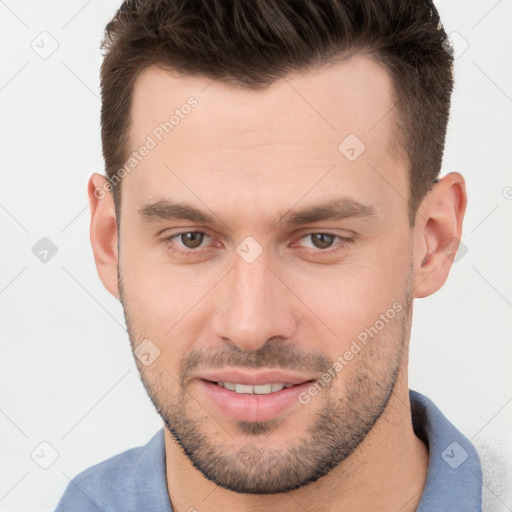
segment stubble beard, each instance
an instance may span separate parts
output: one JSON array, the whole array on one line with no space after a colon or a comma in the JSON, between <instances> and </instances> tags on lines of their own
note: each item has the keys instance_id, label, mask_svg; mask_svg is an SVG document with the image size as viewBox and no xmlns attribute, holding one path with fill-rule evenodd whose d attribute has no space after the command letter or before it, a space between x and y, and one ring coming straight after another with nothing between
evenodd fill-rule
<instances>
[{"instance_id":1,"label":"stubble beard","mask_svg":"<svg viewBox=\"0 0 512 512\"><path fill-rule=\"evenodd\" d=\"M381 332L350 363L358 366L343 383L343 392L340 397L335 395L333 386L326 387L310 403L322 400L322 405L314 414L303 434L295 439L289 439L286 447L278 450L264 448L265 436L271 438L272 432L286 425L288 418L257 422L237 422L240 438L231 437L198 403L188 390L191 381L186 380L195 359L202 357L196 353L186 356L181 362L179 379L173 378L164 368L157 372L149 370L137 361L143 385L168 430L196 469L207 479L228 490L245 494L273 494L287 492L310 484L329 473L354 452L384 412L393 393L403 362L412 310L412 291L408 289L401 303L405 306L399 319ZM230 359L248 367L268 366L269 354L264 346L260 356L252 354L249 362L243 353L238 352ZM120 279L119 288L132 349L143 336L137 336ZM284 362L286 354L279 345L268 345L280 356L279 361ZM325 357L318 356L318 365L325 364Z\"/></svg>"}]
</instances>

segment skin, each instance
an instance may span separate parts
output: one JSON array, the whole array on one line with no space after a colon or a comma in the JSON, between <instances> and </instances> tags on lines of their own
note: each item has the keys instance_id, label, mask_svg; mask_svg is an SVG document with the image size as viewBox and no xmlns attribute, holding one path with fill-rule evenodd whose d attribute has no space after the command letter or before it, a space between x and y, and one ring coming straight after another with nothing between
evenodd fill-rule
<instances>
[{"instance_id":1,"label":"skin","mask_svg":"<svg viewBox=\"0 0 512 512\"><path fill-rule=\"evenodd\" d=\"M466 203L464 179L458 172L445 175L422 201L412 230L407 217L408 160L391 145L395 121L390 76L380 65L361 53L347 61L286 77L263 91L253 91L200 77L183 76L151 67L139 76L134 87L132 142L135 150L155 128L192 95L199 103L122 181L122 213L118 227L111 193L99 195L96 190L105 188L105 177L95 173L90 177L91 240L99 276L109 292L122 300L133 349L148 338L161 352L148 367L136 360L145 386L168 427L173 427L180 441L165 428L168 489L175 512L231 510L247 511L416 510L425 481L429 458L425 445L414 434L410 418L407 369L413 298L425 297L437 291L446 281L461 232ZM273 421L243 424L218 411L194 377L214 363L214 354L236 367L294 368L298 372L321 379L324 366L349 350L353 340L398 302L402 309L308 404L297 403ZM293 226L272 224L286 212L319 203L341 195L371 206L376 214ZM156 198L182 201L216 217L218 225L180 220L143 220L137 210ZM337 148L350 132L364 142L366 150L352 163ZM249 235L262 247L262 254L249 265L235 249ZM162 240L183 231L207 233L198 250L179 236L166 244ZM321 477L311 478L319 457L338 454ZM313 234L324 232L352 239L348 244L333 236L323 247ZM248 484L266 486L273 494L255 494ZM285 478L295 466L301 474ZM317 367L304 365L306 354ZM171 247L188 253L178 256Z\"/></svg>"}]
</instances>

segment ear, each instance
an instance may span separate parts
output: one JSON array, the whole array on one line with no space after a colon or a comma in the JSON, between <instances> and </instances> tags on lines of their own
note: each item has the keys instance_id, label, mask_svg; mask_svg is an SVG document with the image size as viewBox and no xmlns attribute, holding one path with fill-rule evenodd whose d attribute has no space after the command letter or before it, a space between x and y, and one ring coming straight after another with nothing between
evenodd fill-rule
<instances>
[{"instance_id":1,"label":"ear","mask_svg":"<svg viewBox=\"0 0 512 512\"><path fill-rule=\"evenodd\" d=\"M434 187L427 195L422 202L416 216L414 251L414 266L415 270L414 291L414 297L419 298L428 296L440 289L445 282L447 278L460 242L463 220L467 202L467 198L464 178L458 173L449 173L436 183Z\"/></svg>"},{"instance_id":2,"label":"ear","mask_svg":"<svg viewBox=\"0 0 512 512\"><path fill-rule=\"evenodd\" d=\"M117 275L118 252L117 241L117 227L114 202L109 183L105 177L95 172L90 178L88 184L88 195L91 214L90 237L95 261L98 274L102 282L109 292L117 298L119 298L118 282Z\"/></svg>"}]
</instances>

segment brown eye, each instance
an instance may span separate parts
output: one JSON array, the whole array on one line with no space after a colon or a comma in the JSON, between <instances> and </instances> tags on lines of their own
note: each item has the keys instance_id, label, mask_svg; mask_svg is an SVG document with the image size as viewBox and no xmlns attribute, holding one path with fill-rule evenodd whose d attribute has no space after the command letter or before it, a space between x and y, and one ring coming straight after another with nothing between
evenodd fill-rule
<instances>
[{"instance_id":1,"label":"brown eye","mask_svg":"<svg viewBox=\"0 0 512 512\"><path fill-rule=\"evenodd\" d=\"M353 242L353 238L348 238L334 233L322 232L311 232L299 238L301 239L300 247L301 247L310 254L312 253L318 256L326 256L346 250L349 244Z\"/></svg>"},{"instance_id":2,"label":"brown eye","mask_svg":"<svg viewBox=\"0 0 512 512\"><path fill-rule=\"evenodd\" d=\"M194 258L204 253L209 247L203 243L206 240L211 238L207 233L200 231L182 231L161 240L166 249L172 252L172 253L181 257L187 257Z\"/></svg>"},{"instance_id":3,"label":"brown eye","mask_svg":"<svg viewBox=\"0 0 512 512\"><path fill-rule=\"evenodd\" d=\"M190 249L194 249L200 246L204 239L205 234L201 232L187 232L179 234L179 236L181 241L184 247Z\"/></svg>"},{"instance_id":4,"label":"brown eye","mask_svg":"<svg viewBox=\"0 0 512 512\"><path fill-rule=\"evenodd\" d=\"M334 235L323 233L314 233L309 235L308 235L316 248L323 249L329 248L333 243L336 236Z\"/></svg>"}]
</instances>

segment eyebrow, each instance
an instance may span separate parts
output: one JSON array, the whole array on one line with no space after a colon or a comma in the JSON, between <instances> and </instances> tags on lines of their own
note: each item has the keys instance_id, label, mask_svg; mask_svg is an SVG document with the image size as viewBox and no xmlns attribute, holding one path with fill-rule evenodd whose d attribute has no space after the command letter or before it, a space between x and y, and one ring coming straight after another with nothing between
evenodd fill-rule
<instances>
[{"instance_id":1,"label":"eyebrow","mask_svg":"<svg viewBox=\"0 0 512 512\"><path fill-rule=\"evenodd\" d=\"M347 197L341 196L320 204L313 205L300 209L291 209L275 217L270 223L273 228L277 228L288 225L292 226L329 220L334 221L350 218L377 217L377 210L371 205L362 203ZM165 198L143 204L137 211L144 222L184 220L196 223L215 225L225 224L215 216L200 210L185 202L174 202Z\"/></svg>"}]
</instances>

